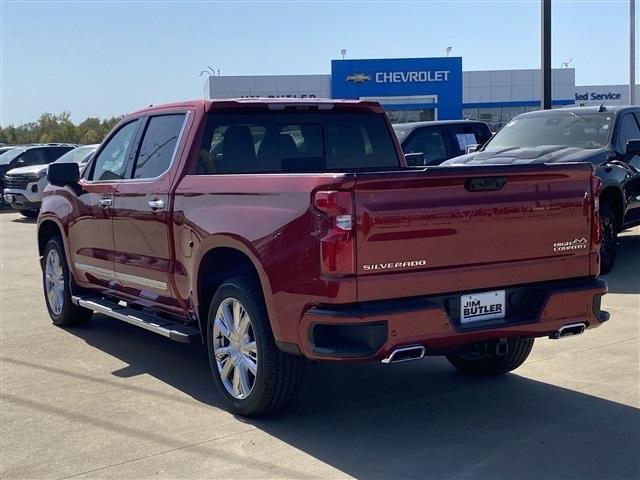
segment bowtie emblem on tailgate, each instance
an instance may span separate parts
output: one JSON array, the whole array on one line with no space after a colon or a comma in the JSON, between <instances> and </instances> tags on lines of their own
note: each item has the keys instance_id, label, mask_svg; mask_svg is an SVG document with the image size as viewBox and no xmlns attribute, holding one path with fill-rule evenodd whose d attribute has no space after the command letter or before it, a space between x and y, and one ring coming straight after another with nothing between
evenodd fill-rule
<instances>
[{"instance_id":1,"label":"bowtie emblem on tailgate","mask_svg":"<svg viewBox=\"0 0 640 480\"><path fill-rule=\"evenodd\" d=\"M580 238L576 238L571 241L557 242L553 244L553 248L554 252L577 250L586 249L588 242L586 238L582 237Z\"/></svg>"}]
</instances>

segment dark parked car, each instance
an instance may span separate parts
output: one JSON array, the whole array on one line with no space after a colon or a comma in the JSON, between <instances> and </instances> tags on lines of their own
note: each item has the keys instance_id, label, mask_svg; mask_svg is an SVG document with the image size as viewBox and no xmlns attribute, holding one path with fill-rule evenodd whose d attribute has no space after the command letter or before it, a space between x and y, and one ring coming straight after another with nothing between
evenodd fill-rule
<instances>
[{"instance_id":1,"label":"dark parked car","mask_svg":"<svg viewBox=\"0 0 640 480\"><path fill-rule=\"evenodd\" d=\"M468 120L454 120L450 121L429 121L392 125L404 152L407 156L407 163L411 166L426 166L438 165L448 159L465 154L469 146L482 146L491 138L492 133L488 125L484 122Z\"/></svg>"},{"instance_id":2,"label":"dark parked car","mask_svg":"<svg viewBox=\"0 0 640 480\"><path fill-rule=\"evenodd\" d=\"M515 369L527 359L536 337L578 335L605 322L609 316L599 308L607 284L596 278L599 271L598 179L587 164L503 166L464 168L408 168L381 105L373 102L284 99L199 101L152 107L125 117L104 141L81 176L77 163L51 163L38 222L38 242L46 304L53 323L62 326L87 322L95 311L181 342L202 341L207 345L214 382L230 410L241 415L260 415L282 408L300 389L307 359L317 361L394 363L445 354L454 367L468 374L495 376Z\"/></svg>"},{"instance_id":3,"label":"dark parked car","mask_svg":"<svg viewBox=\"0 0 640 480\"><path fill-rule=\"evenodd\" d=\"M18 167L22 167L45 164L51 163L70 150L75 149L74 145L55 144L57 145L38 145L22 146L13 148L0 155L0 192L3 192L5 187L4 182L4 176L10 170ZM4 205L4 200L3 195L0 195L0 205Z\"/></svg>"},{"instance_id":4,"label":"dark parked car","mask_svg":"<svg viewBox=\"0 0 640 480\"><path fill-rule=\"evenodd\" d=\"M531 112L519 115L508 123L480 150L451 160L446 165L526 164L532 163L589 162L593 164L603 184L600 205L600 212L602 224L601 272L606 273L613 268L617 247L617 234L622 230L640 224L640 107L621 106L601 107L575 107L562 109Z\"/></svg>"}]
</instances>

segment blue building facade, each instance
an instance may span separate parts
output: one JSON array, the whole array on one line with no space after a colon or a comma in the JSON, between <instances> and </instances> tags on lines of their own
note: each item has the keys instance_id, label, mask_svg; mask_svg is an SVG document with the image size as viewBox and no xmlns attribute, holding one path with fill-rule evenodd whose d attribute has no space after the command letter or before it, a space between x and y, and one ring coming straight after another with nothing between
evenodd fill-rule
<instances>
[{"instance_id":1,"label":"blue building facade","mask_svg":"<svg viewBox=\"0 0 640 480\"><path fill-rule=\"evenodd\" d=\"M331 97L338 99L369 99L379 101L394 120L399 120L411 112L415 120L448 119L462 119L462 58L458 57L435 58L367 59L345 60L333 60L331 66Z\"/></svg>"}]
</instances>

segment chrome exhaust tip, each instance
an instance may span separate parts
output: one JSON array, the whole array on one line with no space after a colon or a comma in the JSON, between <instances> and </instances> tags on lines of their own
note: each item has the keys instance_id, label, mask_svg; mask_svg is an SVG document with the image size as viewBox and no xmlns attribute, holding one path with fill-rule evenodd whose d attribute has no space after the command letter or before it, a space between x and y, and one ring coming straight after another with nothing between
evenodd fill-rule
<instances>
[{"instance_id":1,"label":"chrome exhaust tip","mask_svg":"<svg viewBox=\"0 0 640 480\"><path fill-rule=\"evenodd\" d=\"M397 363L420 359L425 356L426 350L424 346L410 346L396 349L387 357L380 361L384 364Z\"/></svg>"},{"instance_id":2,"label":"chrome exhaust tip","mask_svg":"<svg viewBox=\"0 0 640 480\"><path fill-rule=\"evenodd\" d=\"M577 323L573 323L564 325L556 332L549 336L550 339L559 339L582 334L586 328L586 323L581 322Z\"/></svg>"}]
</instances>

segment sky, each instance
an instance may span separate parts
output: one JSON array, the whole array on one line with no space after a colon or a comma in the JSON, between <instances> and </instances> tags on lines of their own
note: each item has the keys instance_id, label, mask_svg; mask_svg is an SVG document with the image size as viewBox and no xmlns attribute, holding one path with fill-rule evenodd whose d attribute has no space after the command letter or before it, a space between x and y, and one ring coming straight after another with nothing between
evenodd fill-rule
<instances>
[{"instance_id":1,"label":"sky","mask_svg":"<svg viewBox=\"0 0 640 480\"><path fill-rule=\"evenodd\" d=\"M540 68L540 0L524 1L299 1L173 1L137 2L112 0L107 2L0 0L0 125L20 124L35 120L44 112L58 113L70 111L73 121L124 114L154 104L203 97L205 78L198 75L208 64L226 75L295 74L330 74L330 61L340 57L340 49L347 48L347 58L390 58L444 56L447 45L453 47L452 56L462 56L464 70ZM629 80L629 0L571 1L552 0L552 66L558 69L563 61L573 58L577 85L624 84ZM640 5L636 6L636 18L640 20ZM638 37L636 51L640 52Z\"/></svg>"}]
</instances>

